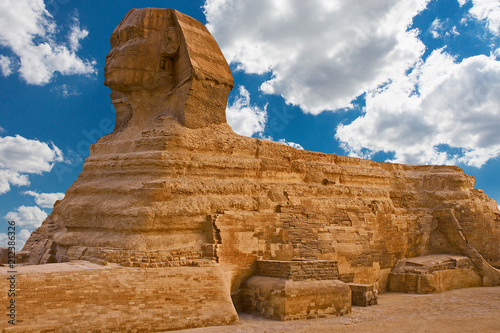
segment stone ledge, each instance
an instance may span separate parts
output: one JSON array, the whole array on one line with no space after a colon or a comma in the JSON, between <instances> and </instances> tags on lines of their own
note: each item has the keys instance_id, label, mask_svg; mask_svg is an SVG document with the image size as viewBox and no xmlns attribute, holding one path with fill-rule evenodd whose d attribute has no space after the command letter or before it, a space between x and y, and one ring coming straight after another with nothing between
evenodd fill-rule
<instances>
[{"instance_id":1,"label":"stone ledge","mask_svg":"<svg viewBox=\"0 0 500 333\"><path fill-rule=\"evenodd\" d=\"M364 284L348 283L349 288L350 286L352 297L352 305L355 306L364 306L362 307L370 306L378 304L378 299L377 292L373 285Z\"/></svg>"}]
</instances>

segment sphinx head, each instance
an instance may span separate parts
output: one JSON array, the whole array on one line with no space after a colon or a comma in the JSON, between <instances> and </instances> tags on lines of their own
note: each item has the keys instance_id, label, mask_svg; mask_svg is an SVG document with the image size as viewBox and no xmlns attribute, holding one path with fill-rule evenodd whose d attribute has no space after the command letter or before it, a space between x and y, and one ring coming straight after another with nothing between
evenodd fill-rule
<instances>
[{"instance_id":1,"label":"sphinx head","mask_svg":"<svg viewBox=\"0 0 500 333\"><path fill-rule=\"evenodd\" d=\"M171 10L133 9L126 16L111 35L111 50L106 58L105 71L105 85L116 91L127 92L135 90L151 90L161 88L171 89L174 84L174 72L173 63L178 54L181 38L180 33Z\"/></svg>"},{"instance_id":2,"label":"sphinx head","mask_svg":"<svg viewBox=\"0 0 500 333\"><path fill-rule=\"evenodd\" d=\"M135 115L141 115L142 119L159 114L169 114L178 119L180 123L188 127L197 128L226 122L225 111L228 95L234 84L230 69L216 42L205 26L192 18L171 9L144 8L130 10L111 35L111 50L106 58L105 71L105 84L115 92L121 92L132 105L132 121ZM143 103L148 103L147 107L140 110ZM148 93L146 98L144 92Z\"/></svg>"}]
</instances>

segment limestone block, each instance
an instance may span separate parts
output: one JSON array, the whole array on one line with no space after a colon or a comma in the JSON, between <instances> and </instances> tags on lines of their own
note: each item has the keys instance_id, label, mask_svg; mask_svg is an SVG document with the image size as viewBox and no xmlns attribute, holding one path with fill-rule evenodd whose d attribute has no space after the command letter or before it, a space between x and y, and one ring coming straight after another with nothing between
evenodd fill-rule
<instances>
[{"instance_id":1,"label":"limestone block","mask_svg":"<svg viewBox=\"0 0 500 333\"><path fill-rule=\"evenodd\" d=\"M477 267L475 267L470 258L458 255L442 254L438 254L406 259L399 262L392 271L389 276L389 290L395 292L416 293L425 294L461 288L474 287L482 286L482 278Z\"/></svg>"},{"instance_id":2,"label":"limestone block","mask_svg":"<svg viewBox=\"0 0 500 333\"><path fill-rule=\"evenodd\" d=\"M267 318L285 321L289 320L321 318L331 316L345 315L351 312L351 292L349 287L344 283L338 280L320 280L296 281L272 277L254 276L247 281L241 295L242 305L243 312L253 313Z\"/></svg>"},{"instance_id":3,"label":"limestone block","mask_svg":"<svg viewBox=\"0 0 500 333\"><path fill-rule=\"evenodd\" d=\"M373 285L360 284L352 283L348 283L349 288L350 287L352 295L352 306L362 306L364 307L378 304L378 297L377 295L378 293L376 289L375 290Z\"/></svg>"}]
</instances>

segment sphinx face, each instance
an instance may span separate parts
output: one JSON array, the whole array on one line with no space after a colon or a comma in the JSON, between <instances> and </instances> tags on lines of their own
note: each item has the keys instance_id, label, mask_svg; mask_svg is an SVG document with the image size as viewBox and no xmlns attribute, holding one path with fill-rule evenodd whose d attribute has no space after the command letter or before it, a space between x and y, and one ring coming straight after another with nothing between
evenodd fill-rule
<instances>
[{"instance_id":1,"label":"sphinx face","mask_svg":"<svg viewBox=\"0 0 500 333\"><path fill-rule=\"evenodd\" d=\"M165 42L165 34L168 29L168 25L160 28L150 25L143 11L137 10L130 12L115 30L111 36L111 50L107 56L105 67L105 84L112 89L123 92L127 92L135 90L149 90L157 88L160 77L166 75L160 65L165 62L161 59L161 52L162 46Z\"/></svg>"}]
</instances>

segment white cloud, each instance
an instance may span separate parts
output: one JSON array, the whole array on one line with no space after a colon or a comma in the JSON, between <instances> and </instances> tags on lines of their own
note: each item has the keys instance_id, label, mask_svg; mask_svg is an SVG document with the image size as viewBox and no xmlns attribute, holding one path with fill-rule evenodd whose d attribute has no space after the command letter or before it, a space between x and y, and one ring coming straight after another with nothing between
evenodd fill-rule
<instances>
[{"instance_id":1,"label":"white cloud","mask_svg":"<svg viewBox=\"0 0 500 333\"><path fill-rule=\"evenodd\" d=\"M62 162L63 160L62 153L59 148L52 144L50 146L46 143L35 140L30 140L18 135L14 137L8 136L4 137L0 137L0 167L3 168L22 173L35 173L40 174L51 170L54 162Z\"/></svg>"},{"instance_id":2,"label":"white cloud","mask_svg":"<svg viewBox=\"0 0 500 333\"><path fill-rule=\"evenodd\" d=\"M272 78L261 85L261 90L268 94L282 95L288 103L300 106L306 112L317 114L322 111L350 107L353 99L411 68L423 53L425 48L417 36L417 31L407 31L414 16L426 7L428 0L405 1L401 0L373 1L361 1L292 0L285 2L277 0L256 0L252 1L238 0L207 0L204 7L208 23L207 27L214 35L228 61L238 65L238 69L251 73L262 74L270 71Z\"/></svg>"},{"instance_id":3,"label":"white cloud","mask_svg":"<svg viewBox=\"0 0 500 333\"><path fill-rule=\"evenodd\" d=\"M281 143L288 145L294 148L303 150L304 149L301 145L297 143L291 142L286 141L286 139L279 139L278 142Z\"/></svg>"},{"instance_id":4,"label":"white cloud","mask_svg":"<svg viewBox=\"0 0 500 333\"><path fill-rule=\"evenodd\" d=\"M96 62L80 59L75 52L79 45L79 40L86 36L86 30L80 30L77 20L73 26L70 35L70 47L58 42L55 36L58 27L45 7L43 0L5 0L0 2L0 46L8 48L19 58L19 74L29 84L43 85L51 81L56 72L63 75L80 74L94 74Z\"/></svg>"},{"instance_id":5,"label":"white cloud","mask_svg":"<svg viewBox=\"0 0 500 333\"><path fill-rule=\"evenodd\" d=\"M80 40L83 39L88 36L89 32L85 29L82 30L80 27L79 20L75 18L74 20L74 24L71 26L69 35L68 37L70 45L69 44L71 51L76 51L80 49Z\"/></svg>"},{"instance_id":6,"label":"white cloud","mask_svg":"<svg viewBox=\"0 0 500 333\"><path fill-rule=\"evenodd\" d=\"M60 200L64 198L65 194L63 193L39 193L32 191L25 191L24 194L29 195L34 197L37 205L43 208L53 208L54 203L58 200Z\"/></svg>"},{"instance_id":7,"label":"white cloud","mask_svg":"<svg viewBox=\"0 0 500 333\"><path fill-rule=\"evenodd\" d=\"M16 235L15 241L15 245L16 251L21 251L25 244L31 234L31 231L27 229L21 229ZM8 243L9 242L8 235L5 233L0 233L0 246L5 247L10 247Z\"/></svg>"},{"instance_id":8,"label":"white cloud","mask_svg":"<svg viewBox=\"0 0 500 333\"><path fill-rule=\"evenodd\" d=\"M71 96L76 96L82 94L68 84L63 84L51 88L50 91L55 92L60 96L64 97L65 98Z\"/></svg>"},{"instance_id":9,"label":"white cloud","mask_svg":"<svg viewBox=\"0 0 500 333\"><path fill-rule=\"evenodd\" d=\"M440 31L443 30L443 24L439 18L436 18L432 23L430 29L433 38L437 38L441 37L441 35Z\"/></svg>"},{"instance_id":10,"label":"white cloud","mask_svg":"<svg viewBox=\"0 0 500 333\"><path fill-rule=\"evenodd\" d=\"M10 191L10 185L22 186L23 185L29 185L29 181L26 174L40 174L44 172L50 172L55 162L60 162L65 161L59 148L52 144L50 145L46 143L35 140L30 140L17 135L14 137L9 136L5 137L0 137L0 194Z\"/></svg>"},{"instance_id":11,"label":"white cloud","mask_svg":"<svg viewBox=\"0 0 500 333\"><path fill-rule=\"evenodd\" d=\"M255 105L251 105L250 100L250 95L243 85L238 87L238 94L232 103L229 104L226 110L226 114L228 123L236 133L246 136L251 136L256 133L262 132L264 130L267 119L267 106L262 109Z\"/></svg>"},{"instance_id":12,"label":"white cloud","mask_svg":"<svg viewBox=\"0 0 500 333\"><path fill-rule=\"evenodd\" d=\"M14 221L16 228L16 236L15 243L16 251L20 251L23 247L30 236L32 231L39 227L46 218L48 216L46 212L35 206L30 207L24 206L20 206L14 211L8 212L4 217L6 221ZM3 233L0 233L0 246L8 247L8 241L7 234Z\"/></svg>"},{"instance_id":13,"label":"white cloud","mask_svg":"<svg viewBox=\"0 0 500 333\"><path fill-rule=\"evenodd\" d=\"M36 206L19 206L16 210L7 213L4 218L9 221L15 221L17 227L34 230L34 229L38 228L47 217L48 215L47 213Z\"/></svg>"},{"instance_id":14,"label":"white cloud","mask_svg":"<svg viewBox=\"0 0 500 333\"><path fill-rule=\"evenodd\" d=\"M450 28L450 24L449 19L445 20L444 22L438 18L436 18L432 23L429 29L432 35L435 39L443 37L449 37L452 35L456 36L460 35L456 26L454 26Z\"/></svg>"},{"instance_id":15,"label":"white cloud","mask_svg":"<svg viewBox=\"0 0 500 333\"><path fill-rule=\"evenodd\" d=\"M16 236L16 251L20 251L24 246L26 242L29 238L31 234L31 231L27 229L22 229Z\"/></svg>"},{"instance_id":16,"label":"white cloud","mask_svg":"<svg viewBox=\"0 0 500 333\"><path fill-rule=\"evenodd\" d=\"M4 128L0 127L0 133L6 132L6 130Z\"/></svg>"},{"instance_id":17,"label":"white cloud","mask_svg":"<svg viewBox=\"0 0 500 333\"><path fill-rule=\"evenodd\" d=\"M2 55L0 55L0 69L4 77L7 77L12 74L13 71L12 66L12 62L10 58Z\"/></svg>"},{"instance_id":18,"label":"white cloud","mask_svg":"<svg viewBox=\"0 0 500 333\"><path fill-rule=\"evenodd\" d=\"M496 0L472 0L473 5L469 11L472 16L479 20L485 20L488 27L493 34L500 35L500 1ZM459 4L462 6L470 0L458 0Z\"/></svg>"},{"instance_id":19,"label":"white cloud","mask_svg":"<svg viewBox=\"0 0 500 333\"><path fill-rule=\"evenodd\" d=\"M403 76L385 87L368 93L366 99L365 114L348 125L340 125L337 129L336 138L340 140L351 155L370 158L375 153L381 151L395 154L392 162L419 164L452 164L461 163L472 166L480 167L487 161L500 155L500 137L497 132L500 118L500 62L493 57L481 55L465 59L458 63L442 49L434 51L425 62L421 62L408 76Z\"/></svg>"},{"instance_id":20,"label":"white cloud","mask_svg":"<svg viewBox=\"0 0 500 333\"><path fill-rule=\"evenodd\" d=\"M0 194L6 193L6 192L10 191L10 185L22 186L26 186L31 184L30 183L27 176L26 175L22 175L18 173L13 171L0 168Z\"/></svg>"}]
</instances>

